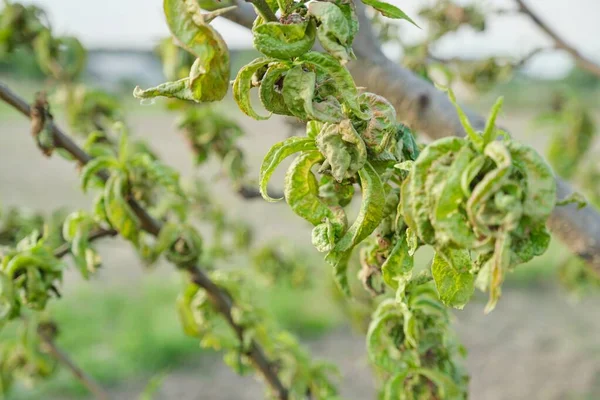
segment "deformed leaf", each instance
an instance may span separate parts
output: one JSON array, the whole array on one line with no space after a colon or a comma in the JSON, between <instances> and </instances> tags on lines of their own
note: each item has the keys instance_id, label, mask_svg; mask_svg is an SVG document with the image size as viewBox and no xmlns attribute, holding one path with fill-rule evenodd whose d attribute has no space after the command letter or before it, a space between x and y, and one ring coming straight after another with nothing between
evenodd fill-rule
<instances>
[{"instance_id":1,"label":"deformed leaf","mask_svg":"<svg viewBox=\"0 0 600 400\"><path fill-rule=\"evenodd\" d=\"M448 249L444 251L436 251L431 267L433 276L440 299L445 305L461 309L466 305L473 293L475 277L470 271L472 263L468 250L458 250Z\"/></svg>"},{"instance_id":2,"label":"deformed leaf","mask_svg":"<svg viewBox=\"0 0 600 400\"><path fill-rule=\"evenodd\" d=\"M328 218L333 221L335 216L331 209L318 197L318 183L311 168L324 160L323 156L317 151L310 151L300 154L288 169L285 180L285 188L284 192L286 200L291 209L298 215L316 226L322 223Z\"/></svg>"},{"instance_id":3,"label":"deformed leaf","mask_svg":"<svg viewBox=\"0 0 600 400\"><path fill-rule=\"evenodd\" d=\"M283 82L286 73L290 68L283 64L275 64L268 68L261 82L259 92L261 102L266 109L274 114L283 115L293 115L290 111L285 103L282 92Z\"/></svg>"},{"instance_id":4,"label":"deformed leaf","mask_svg":"<svg viewBox=\"0 0 600 400\"><path fill-rule=\"evenodd\" d=\"M371 234L377 227L380 223L383 216L384 210L381 205L385 203L385 191L379 175L368 162L364 168L359 171L359 175L362 191L362 201L359 213L356 219L344 235L336 244L333 250L326 256L326 260L334 267L335 274L337 282L341 289L345 294L349 295L349 288L346 275L347 264L353 248Z\"/></svg>"},{"instance_id":5,"label":"deformed leaf","mask_svg":"<svg viewBox=\"0 0 600 400\"><path fill-rule=\"evenodd\" d=\"M126 179L120 171L112 174L105 185L104 194L104 204L107 220L123 237L137 244L139 237L140 222L139 219L129 205L125 197L127 194L127 184Z\"/></svg>"},{"instance_id":6,"label":"deformed leaf","mask_svg":"<svg viewBox=\"0 0 600 400\"><path fill-rule=\"evenodd\" d=\"M168 25L173 35L178 41L180 46L197 57L190 70L189 76L180 80L163 84L146 90L136 87L133 95L138 98L150 98L160 96L170 97L198 102L204 102L221 100L227 92L229 85L230 63L228 50L225 42L218 32L208 24L214 17L230 10L232 8L220 9L208 14L202 14L198 3L191 0L164 0L163 6Z\"/></svg>"},{"instance_id":7,"label":"deformed leaf","mask_svg":"<svg viewBox=\"0 0 600 400\"><path fill-rule=\"evenodd\" d=\"M283 98L288 109L295 116L302 120L315 120L334 123L341 121L343 117L341 107L338 101L332 97L318 103L315 99L316 74L311 71L305 71L300 65L296 65L292 69L288 71L283 82Z\"/></svg>"},{"instance_id":8,"label":"deformed leaf","mask_svg":"<svg viewBox=\"0 0 600 400\"><path fill-rule=\"evenodd\" d=\"M387 148L397 132L396 113L394 108L388 100L381 96L368 92L361 94L359 102L366 104L372 115L365 127L360 134L369 150L376 154L380 153Z\"/></svg>"},{"instance_id":9,"label":"deformed leaf","mask_svg":"<svg viewBox=\"0 0 600 400\"><path fill-rule=\"evenodd\" d=\"M370 116L362 110L358 101L358 90L351 75L348 70L341 65L333 56L312 51L299 56L297 61L314 67L331 78L337 90L337 96L341 103L346 105L358 118L366 119Z\"/></svg>"},{"instance_id":10,"label":"deformed leaf","mask_svg":"<svg viewBox=\"0 0 600 400\"><path fill-rule=\"evenodd\" d=\"M414 264L413 258L410 254L409 246L405 236L401 236L396 242L388 257L381 268L384 282L394 290L403 289L411 277Z\"/></svg>"},{"instance_id":11,"label":"deformed leaf","mask_svg":"<svg viewBox=\"0 0 600 400\"><path fill-rule=\"evenodd\" d=\"M272 62L274 60L267 58L257 58L240 69L233 84L233 96L240 109L249 116L257 120L269 119L269 116L261 116L256 113L252 107L250 97L250 91L252 87L252 77L257 71Z\"/></svg>"},{"instance_id":12,"label":"deformed leaf","mask_svg":"<svg viewBox=\"0 0 600 400\"><path fill-rule=\"evenodd\" d=\"M321 152L325 157L327 162L323 164L321 171L331 167L331 175L339 182L353 176L364 166L367 161L367 152L365 144L354 128L351 121L347 119L337 124L325 124L317 136L316 141L317 146Z\"/></svg>"},{"instance_id":13,"label":"deformed leaf","mask_svg":"<svg viewBox=\"0 0 600 400\"><path fill-rule=\"evenodd\" d=\"M308 13L314 17L318 22L317 35L321 44L326 51L338 59L344 64L355 58L354 54L351 47L352 45L353 34L350 23L340 7L337 4L329 2L311 2L308 6Z\"/></svg>"},{"instance_id":14,"label":"deformed leaf","mask_svg":"<svg viewBox=\"0 0 600 400\"><path fill-rule=\"evenodd\" d=\"M260 52L267 56L284 60L292 59L305 53L311 49L315 40L315 24L313 20L307 20L297 23L284 24L279 22L265 22L259 16L252 27L254 47Z\"/></svg>"},{"instance_id":15,"label":"deformed leaf","mask_svg":"<svg viewBox=\"0 0 600 400\"><path fill-rule=\"evenodd\" d=\"M272 146L268 153L264 157L260 170L259 180L260 186L260 192L263 198L269 202L273 202L281 200L272 198L268 195L267 188L269 180L271 176L279 164L287 157L297 152L316 150L316 147L314 139L303 137L291 137Z\"/></svg>"},{"instance_id":16,"label":"deformed leaf","mask_svg":"<svg viewBox=\"0 0 600 400\"><path fill-rule=\"evenodd\" d=\"M556 200L556 182L549 166L537 152L529 146L518 143L514 141L509 141L507 145L517 167L525 176L526 183L525 198L523 205L523 212L529 216L536 220L544 220L548 218L555 206Z\"/></svg>"}]
</instances>

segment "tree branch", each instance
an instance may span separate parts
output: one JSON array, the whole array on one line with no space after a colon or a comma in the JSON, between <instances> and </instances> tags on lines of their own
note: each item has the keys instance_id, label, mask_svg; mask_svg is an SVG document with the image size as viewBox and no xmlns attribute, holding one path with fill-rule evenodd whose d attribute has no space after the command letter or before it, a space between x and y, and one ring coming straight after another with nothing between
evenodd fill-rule
<instances>
[{"instance_id":1,"label":"tree branch","mask_svg":"<svg viewBox=\"0 0 600 400\"><path fill-rule=\"evenodd\" d=\"M88 238L89 241L93 241L107 236L114 236L119 235L117 231L113 229L98 229L90 234ZM70 253L71 249L71 245L69 243L65 243L54 250L54 257L60 258L64 256L69 253Z\"/></svg>"},{"instance_id":2,"label":"tree branch","mask_svg":"<svg viewBox=\"0 0 600 400\"><path fill-rule=\"evenodd\" d=\"M557 49L561 49L573 56L578 66L600 77L600 65L594 62L582 54L575 48L569 44L554 31L550 26L540 19L538 15L528 6L527 6L523 0L515 0L519 8L519 11L526 15L543 31L555 41L555 46Z\"/></svg>"},{"instance_id":3,"label":"tree branch","mask_svg":"<svg viewBox=\"0 0 600 400\"><path fill-rule=\"evenodd\" d=\"M205 290L216 308L223 316L242 342L245 335L244 328L235 322L232 315L233 301L229 294L223 289L218 286L197 266L190 266L187 270L190 280ZM288 391L283 385L274 369L274 365L266 356L263 349L253 340L246 354L250 359L256 368L260 372L276 394L279 400L288 400ZM55 146L65 150L73 156L82 166L93 159L56 126L53 122L50 127L54 137ZM140 220L142 229L157 237L162 227L162 223L151 216L140 204L133 200L129 200L129 205ZM26 116L30 118L30 106L4 84L0 82L0 99L12 106ZM108 174L104 170L98 176L104 180L108 179Z\"/></svg>"},{"instance_id":4,"label":"tree branch","mask_svg":"<svg viewBox=\"0 0 600 400\"><path fill-rule=\"evenodd\" d=\"M103 400L108 400L110 397L108 393L90 376L84 371L69 357L67 353L54 343L54 336L45 324L38 327L38 334L43 344L46 351L73 374L79 382L83 384L96 399ZM57 329L53 326L53 332Z\"/></svg>"},{"instance_id":5,"label":"tree branch","mask_svg":"<svg viewBox=\"0 0 600 400\"><path fill-rule=\"evenodd\" d=\"M445 94L438 90L430 83L387 58L382 51L379 43L373 32L371 23L365 12L365 6L360 2L355 2L360 28L354 40L353 48L359 60L347 64L358 85L387 98L394 106L400 120L414 130L435 140L447 136L464 136L465 133L454 107ZM579 211L574 205L555 207L548 223L549 227L555 236L559 239L575 254L587 262L600 275L600 213L589 205ZM246 27L251 28L253 19L252 10L247 7L239 7L224 16ZM485 126L485 119L468 108L463 108L475 129L483 130ZM562 200L574 191L567 182L557 178L557 197Z\"/></svg>"}]
</instances>

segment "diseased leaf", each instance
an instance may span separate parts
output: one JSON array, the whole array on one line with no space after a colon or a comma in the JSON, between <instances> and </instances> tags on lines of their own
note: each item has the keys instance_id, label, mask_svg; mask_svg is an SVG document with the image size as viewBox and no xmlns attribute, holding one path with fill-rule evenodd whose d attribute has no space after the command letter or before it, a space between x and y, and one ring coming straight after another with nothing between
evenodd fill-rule
<instances>
[{"instance_id":1,"label":"diseased leaf","mask_svg":"<svg viewBox=\"0 0 600 400\"><path fill-rule=\"evenodd\" d=\"M346 275L347 263L353 248L371 234L379 224L383 216L384 209L380 206L385 202L385 192L379 175L368 162L359 172L360 181L362 190L362 201L359 213L356 219L344 235L336 244L334 248L325 258L334 268L336 279L339 286L343 293L349 295L349 288Z\"/></svg>"},{"instance_id":2,"label":"diseased leaf","mask_svg":"<svg viewBox=\"0 0 600 400\"><path fill-rule=\"evenodd\" d=\"M393 289L396 290L404 291L404 288L412 276L414 261L412 256L409 252L409 246L405 236L401 236L396 242L388 257L382 266L382 275L385 283Z\"/></svg>"},{"instance_id":3,"label":"diseased leaf","mask_svg":"<svg viewBox=\"0 0 600 400\"><path fill-rule=\"evenodd\" d=\"M286 200L291 209L298 215L316 226L324 222L328 218L333 221L336 218L332 211L318 196L318 183L311 168L324 160L322 155L317 151L308 151L299 155L289 168L285 180L285 190L284 192Z\"/></svg>"},{"instance_id":4,"label":"diseased leaf","mask_svg":"<svg viewBox=\"0 0 600 400\"><path fill-rule=\"evenodd\" d=\"M180 46L197 57L190 70L188 77L172 82L168 82L146 90L136 87L133 95L138 98L148 98L163 96L198 102L214 101L221 100L228 91L230 68L229 53L225 42L218 32L208 24L213 18L232 9L233 7L222 9L206 14L202 14L199 4L193 0L164 0L163 6L168 25L173 35L177 39Z\"/></svg>"},{"instance_id":5,"label":"diseased leaf","mask_svg":"<svg viewBox=\"0 0 600 400\"><path fill-rule=\"evenodd\" d=\"M194 316L193 306L192 302L200 288L192 283L186 287L183 293L180 294L177 299L177 309L182 326L185 334L192 337L201 337L201 330Z\"/></svg>"},{"instance_id":6,"label":"diseased leaf","mask_svg":"<svg viewBox=\"0 0 600 400\"><path fill-rule=\"evenodd\" d=\"M475 277L470 271L472 262L468 251L448 249L444 251L436 251L431 267L432 273L440 299L445 305L461 309L465 306L473 294Z\"/></svg>"},{"instance_id":7,"label":"diseased leaf","mask_svg":"<svg viewBox=\"0 0 600 400\"><path fill-rule=\"evenodd\" d=\"M537 152L533 148L510 140L507 145L509 151L515 161L516 166L525 176L525 198L523 204L523 212L527 215L536 220L546 220L551 213L555 206L556 200L556 182L549 166Z\"/></svg>"},{"instance_id":8,"label":"diseased leaf","mask_svg":"<svg viewBox=\"0 0 600 400\"><path fill-rule=\"evenodd\" d=\"M127 202L125 197L127 194L127 185L126 178L119 172L111 175L105 186L104 193L104 203L107 220L122 236L133 243L137 243L139 236L140 223L139 219Z\"/></svg>"},{"instance_id":9,"label":"diseased leaf","mask_svg":"<svg viewBox=\"0 0 600 400\"><path fill-rule=\"evenodd\" d=\"M93 159L86 164L82 169L81 174L81 185L84 192L86 192L88 188L93 177L102 170L109 170L118 166L117 160L113 157L99 157Z\"/></svg>"},{"instance_id":10,"label":"diseased leaf","mask_svg":"<svg viewBox=\"0 0 600 400\"><path fill-rule=\"evenodd\" d=\"M291 137L272 146L268 153L264 157L260 170L259 182L260 184L260 192L263 198L270 202L275 202L282 199L275 199L270 197L267 190L269 179L279 164L287 157L297 152L316 150L316 147L314 139L303 137Z\"/></svg>"},{"instance_id":11,"label":"diseased leaf","mask_svg":"<svg viewBox=\"0 0 600 400\"><path fill-rule=\"evenodd\" d=\"M353 33L351 29L351 24L338 5L330 2L311 2L308 6L308 13L314 17L318 23L317 32L317 36L321 44L325 50L344 64L355 58L354 54L351 47L352 45Z\"/></svg>"},{"instance_id":12,"label":"diseased leaf","mask_svg":"<svg viewBox=\"0 0 600 400\"><path fill-rule=\"evenodd\" d=\"M440 139L429 145L423 150L414 164L410 176L410 180L402 194L404 203L407 207L403 207L403 213L407 221L414 221L414 227L417 234L425 243L432 244L435 240L435 232L430 220L430 211L434 206L431 194L426 191L426 182L433 164L437 160L444 155L450 152L458 152L465 142L464 139L452 137Z\"/></svg>"},{"instance_id":13,"label":"diseased leaf","mask_svg":"<svg viewBox=\"0 0 600 400\"><path fill-rule=\"evenodd\" d=\"M467 215L458 208L464 207L466 200L461 185L461 181L464 171L476 153L467 146L463 146L458 152L450 167L445 174L445 181L442 189L434 205L435 209L431 222L435 230L436 241L443 247L454 243L459 247L472 248L476 240L476 236L468 222Z\"/></svg>"},{"instance_id":14,"label":"diseased leaf","mask_svg":"<svg viewBox=\"0 0 600 400\"><path fill-rule=\"evenodd\" d=\"M320 151L326 157L326 162L322 165L321 172L330 168L332 176L339 182L345 179L353 176L361 169L362 169L367 161L367 151L364 142L354 128L350 120L345 120L337 124L325 124L319 133L316 138L316 144Z\"/></svg>"},{"instance_id":15,"label":"diseased leaf","mask_svg":"<svg viewBox=\"0 0 600 400\"><path fill-rule=\"evenodd\" d=\"M261 116L256 113L252 107L250 97L250 91L252 87L252 76L259 70L275 60L267 58L257 58L240 69L233 84L233 96L240 109L249 116L257 120L269 119L269 116Z\"/></svg>"},{"instance_id":16,"label":"diseased leaf","mask_svg":"<svg viewBox=\"0 0 600 400\"><path fill-rule=\"evenodd\" d=\"M286 104L282 93L283 81L286 73L290 68L283 64L275 64L268 68L261 82L259 92L261 102L266 109L274 114L283 115L293 115Z\"/></svg>"},{"instance_id":17,"label":"diseased leaf","mask_svg":"<svg viewBox=\"0 0 600 400\"><path fill-rule=\"evenodd\" d=\"M358 100L358 90L351 75L348 70L341 65L333 56L312 51L304 54L296 59L300 62L314 67L331 78L336 88L337 94L336 96L341 103L347 105L350 110L359 118L364 119L368 119L369 115L361 110Z\"/></svg>"},{"instance_id":18,"label":"diseased leaf","mask_svg":"<svg viewBox=\"0 0 600 400\"><path fill-rule=\"evenodd\" d=\"M387 149L397 133L396 113L394 108L391 103L381 96L369 92L361 94L359 101L366 105L372 114L365 127L360 134L364 141L368 149L376 154L378 154Z\"/></svg>"},{"instance_id":19,"label":"diseased leaf","mask_svg":"<svg viewBox=\"0 0 600 400\"><path fill-rule=\"evenodd\" d=\"M286 24L278 22L264 22L262 18L258 17L255 21L252 30L254 47L260 52L269 57L285 60L300 56L311 49L315 40L315 24L313 20L305 20L301 22Z\"/></svg>"},{"instance_id":20,"label":"diseased leaf","mask_svg":"<svg viewBox=\"0 0 600 400\"><path fill-rule=\"evenodd\" d=\"M283 82L283 90L282 92L285 103L289 111L301 120L317 120L323 122L330 122L335 123L341 121L343 117L340 104L335 98L326 99L320 102L315 101L315 96L316 74L311 71L305 71L301 66L297 65L288 71Z\"/></svg>"}]
</instances>

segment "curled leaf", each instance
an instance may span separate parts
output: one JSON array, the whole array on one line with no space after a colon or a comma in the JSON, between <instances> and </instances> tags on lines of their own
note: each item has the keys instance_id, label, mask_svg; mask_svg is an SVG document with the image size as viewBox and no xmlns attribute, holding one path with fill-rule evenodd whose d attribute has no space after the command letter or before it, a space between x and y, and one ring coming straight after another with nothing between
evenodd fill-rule
<instances>
[{"instance_id":1,"label":"curled leaf","mask_svg":"<svg viewBox=\"0 0 600 400\"><path fill-rule=\"evenodd\" d=\"M433 276L440 299L445 305L461 309L466 305L473 293L475 276L470 272L472 264L468 251L448 249L444 251L436 251L431 267Z\"/></svg>"},{"instance_id":2,"label":"curled leaf","mask_svg":"<svg viewBox=\"0 0 600 400\"><path fill-rule=\"evenodd\" d=\"M330 208L318 197L318 184L315 175L310 169L324 160L323 156L317 151L308 151L299 155L289 168L285 180L285 197L288 204L292 210L298 215L316 226L324 222L327 218L332 221L336 219L334 214Z\"/></svg>"},{"instance_id":3,"label":"curled leaf","mask_svg":"<svg viewBox=\"0 0 600 400\"><path fill-rule=\"evenodd\" d=\"M394 290L404 291L404 288L412 276L412 272L414 264L414 259L410 253L409 246L405 236L401 236L396 242L388 257L382 266L381 269L384 282Z\"/></svg>"},{"instance_id":4,"label":"curled leaf","mask_svg":"<svg viewBox=\"0 0 600 400\"><path fill-rule=\"evenodd\" d=\"M341 65L333 56L312 51L310 51L297 58L299 62L303 63L317 69L321 73L327 75L333 82L336 89L336 96L341 103L347 105L350 110L359 118L366 119L370 116L361 109L358 99L358 90L351 75L348 70Z\"/></svg>"},{"instance_id":5,"label":"curled leaf","mask_svg":"<svg viewBox=\"0 0 600 400\"><path fill-rule=\"evenodd\" d=\"M274 114L285 115L294 115L288 108L285 102L282 92L284 78L289 67L283 64L275 64L268 68L261 82L259 92L261 102L266 109Z\"/></svg>"},{"instance_id":6,"label":"curled leaf","mask_svg":"<svg viewBox=\"0 0 600 400\"><path fill-rule=\"evenodd\" d=\"M324 170L330 167L332 176L339 182L345 179L353 176L361 169L362 169L367 161L367 152L365 144L354 128L350 120L345 120L337 124L325 124L317 136L316 141L317 146L321 152L325 157L326 161L320 170Z\"/></svg>"},{"instance_id":7,"label":"curled leaf","mask_svg":"<svg viewBox=\"0 0 600 400\"><path fill-rule=\"evenodd\" d=\"M317 30L317 36L321 44L326 51L338 59L344 64L355 58L352 48L352 41L354 34L351 24L342 10L338 5L330 2L311 2L308 6L308 13L314 17L318 23Z\"/></svg>"},{"instance_id":8,"label":"curled leaf","mask_svg":"<svg viewBox=\"0 0 600 400\"><path fill-rule=\"evenodd\" d=\"M386 149L394 138L397 132L396 113L394 108L388 100L381 96L367 92L360 95L359 101L365 105L370 110L372 115L360 133L368 149L377 154Z\"/></svg>"},{"instance_id":9,"label":"curled leaf","mask_svg":"<svg viewBox=\"0 0 600 400\"><path fill-rule=\"evenodd\" d=\"M204 102L221 100L227 92L229 85L230 64L228 50L225 42L218 32L208 24L215 17L232 8L218 10L208 14L202 14L198 3L192 0L164 0L163 6L168 25L173 35L178 41L179 45L195 56L196 60L190 70L188 77L172 82L168 82L146 90L136 87L133 95L138 98L151 98L159 96L169 97L198 102Z\"/></svg>"},{"instance_id":10,"label":"curled leaf","mask_svg":"<svg viewBox=\"0 0 600 400\"><path fill-rule=\"evenodd\" d=\"M257 120L269 119L269 116L261 116L254 111L251 104L250 95L250 91L252 87L252 78L257 71L266 66L274 60L267 58L257 58L240 69L233 84L233 96L240 109L249 116Z\"/></svg>"},{"instance_id":11,"label":"curled leaf","mask_svg":"<svg viewBox=\"0 0 600 400\"><path fill-rule=\"evenodd\" d=\"M313 20L304 20L300 22L286 24L278 22L264 22L260 16L255 22L252 29L254 47L260 52L269 57L285 60L300 56L311 49L315 40L315 24Z\"/></svg>"},{"instance_id":12,"label":"curled leaf","mask_svg":"<svg viewBox=\"0 0 600 400\"><path fill-rule=\"evenodd\" d=\"M333 250L326 256L326 260L333 266L336 280L340 288L345 294L349 294L349 288L346 273L348 261L353 248L371 234L377 227L380 223L383 217L384 210L381 206L385 201L385 193L383 185L379 176L371 165L367 163L364 168L359 171L359 175L362 192L362 201L359 213L356 219L340 240L336 244Z\"/></svg>"},{"instance_id":13,"label":"curled leaf","mask_svg":"<svg viewBox=\"0 0 600 400\"><path fill-rule=\"evenodd\" d=\"M285 103L289 111L301 120L317 120L323 122L330 122L335 123L341 121L343 117L341 107L338 101L332 96L319 102L315 98L316 73L309 71L305 71L302 66L297 65L288 71L283 82L283 90L282 92Z\"/></svg>"},{"instance_id":14,"label":"curled leaf","mask_svg":"<svg viewBox=\"0 0 600 400\"><path fill-rule=\"evenodd\" d=\"M281 200L272 198L268 195L267 188L269 180L271 176L279 164L287 157L297 152L316 150L316 146L313 139L304 137L291 137L272 146L268 153L264 157L260 170L259 180L260 186L260 192L264 199L270 202L273 202Z\"/></svg>"}]
</instances>

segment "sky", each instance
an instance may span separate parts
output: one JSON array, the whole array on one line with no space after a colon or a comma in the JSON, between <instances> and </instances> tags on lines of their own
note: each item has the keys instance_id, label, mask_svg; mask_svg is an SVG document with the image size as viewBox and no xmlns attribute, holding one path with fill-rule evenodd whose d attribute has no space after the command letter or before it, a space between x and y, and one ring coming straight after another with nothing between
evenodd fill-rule
<instances>
[{"instance_id":1,"label":"sky","mask_svg":"<svg viewBox=\"0 0 600 400\"><path fill-rule=\"evenodd\" d=\"M88 48L107 47L151 49L159 39L169 35L162 12L162 0L104 0L100 1L84 0L20 0L25 3L36 3L47 10L53 27L58 33L78 36ZM532 49L551 43L525 16L494 16L486 33L476 34L466 28L445 37L436 50L439 56L478 57L489 55L517 56L526 54ZM526 0L542 19L551 25L570 43L576 44L578 49L591 58L600 62L600 0ZM546 77L558 77L567 72L572 65L571 58L558 52L540 54L528 66L528 70L532 73ZM251 47L251 37L249 31L219 17L213 24L224 37L231 48ZM417 12L420 5L430 3L430 0L389 0L389 2L399 6L419 23ZM514 0L474 0L483 6L493 8L505 8L514 7ZM401 22L405 41L416 40L424 33L406 22ZM396 56L394 49L386 49L390 56Z\"/></svg>"}]
</instances>

